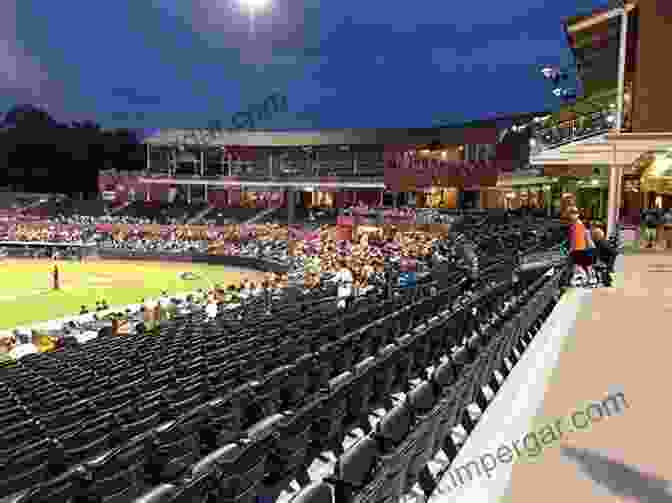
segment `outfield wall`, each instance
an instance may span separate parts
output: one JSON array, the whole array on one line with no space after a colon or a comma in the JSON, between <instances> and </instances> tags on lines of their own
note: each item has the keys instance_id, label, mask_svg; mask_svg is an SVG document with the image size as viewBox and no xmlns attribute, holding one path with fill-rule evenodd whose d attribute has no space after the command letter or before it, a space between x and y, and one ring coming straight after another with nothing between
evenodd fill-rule
<instances>
[{"instance_id":1,"label":"outfield wall","mask_svg":"<svg viewBox=\"0 0 672 503\"><path fill-rule=\"evenodd\" d=\"M126 250L110 249L98 248L97 254L100 259L161 261L196 263L201 263L259 270L264 272L285 273L289 272L289 265L279 262L274 261L242 256L217 255L199 254L178 254L137 252Z\"/></svg>"}]
</instances>

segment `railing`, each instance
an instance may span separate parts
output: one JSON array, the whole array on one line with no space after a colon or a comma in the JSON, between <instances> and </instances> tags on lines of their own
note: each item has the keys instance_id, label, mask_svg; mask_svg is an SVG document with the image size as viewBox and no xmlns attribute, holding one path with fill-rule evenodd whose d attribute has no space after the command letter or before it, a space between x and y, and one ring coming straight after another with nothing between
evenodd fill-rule
<instances>
[{"instance_id":1,"label":"railing","mask_svg":"<svg viewBox=\"0 0 672 503\"><path fill-rule=\"evenodd\" d=\"M552 126L537 130L533 135L533 141L531 145L531 155L536 155L548 149L555 148L577 141L599 135L605 133L614 127L615 114L612 110L606 109L568 121L561 122Z\"/></svg>"},{"instance_id":2,"label":"railing","mask_svg":"<svg viewBox=\"0 0 672 503\"><path fill-rule=\"evenodd\" d=\"M318 185L327 181L368 183L383 183L384 177L367 177L351 175L321 176L306 176L298 174L295 175L291 174L271 176L242 174L229 177L225 175L219 176L178 175L169 177L165 174L150 173L146 178L171 178L177 180L193 180L211 181L224 180L233 178L237 181L242 182L291 182L314 183Z\"/></svg>"}]
</instances>

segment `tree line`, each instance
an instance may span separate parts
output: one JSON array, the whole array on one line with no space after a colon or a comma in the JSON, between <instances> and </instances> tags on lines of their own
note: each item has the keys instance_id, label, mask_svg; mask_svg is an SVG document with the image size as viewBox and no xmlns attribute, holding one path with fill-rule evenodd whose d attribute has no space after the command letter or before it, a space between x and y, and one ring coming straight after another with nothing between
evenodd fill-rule
<instances>
[{"instance_id":1,"label":"tree line","mask_svg":"<svg viewBox=\"0 0 672 503\"><path fill-rule=\"evenodd\" d=\"M45 111L31 105L17 105L0 117L0 186L17 192L60 193L75 197L95 198L97 194L97 181L99 172L104 169L143 170L145 159L144 146L134 131L127 129L104 130L97 124L91 121L63 123L56 121Z\"/></svg>"}]
</instances>

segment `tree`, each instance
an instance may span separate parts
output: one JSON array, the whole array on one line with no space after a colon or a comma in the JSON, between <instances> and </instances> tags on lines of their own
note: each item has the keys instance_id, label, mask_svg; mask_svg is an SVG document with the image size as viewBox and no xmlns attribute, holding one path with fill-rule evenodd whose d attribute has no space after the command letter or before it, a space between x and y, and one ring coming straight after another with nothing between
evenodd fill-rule
<instances>
[{"instance_id":1,"label":"tree","mask_svg":"<svg viewBox=\"0 0 672 503\"><path fill-rule=\"evenodd\" d=\"M81 193L96 193L98 173L105 166L134 170L143 168L143 147L133 132L128 130L102 131L99 125L91 121L78 121L67 124L57 122L46 112L31 105L20 105L11 109L4 117L0 125L0 186L8 185L14 190L37 192L59 192L75 196Z\"/></svg>"}]
</instances>

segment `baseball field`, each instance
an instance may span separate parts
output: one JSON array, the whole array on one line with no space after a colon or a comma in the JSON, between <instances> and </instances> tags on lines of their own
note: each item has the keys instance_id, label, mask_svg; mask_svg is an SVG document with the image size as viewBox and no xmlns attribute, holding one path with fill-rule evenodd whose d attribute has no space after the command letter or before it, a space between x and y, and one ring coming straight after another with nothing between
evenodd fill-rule
<instances>
[{"instance_id":1,"label":"baseball field","mask_svg":"<svg viewBox=\"0 0 672 503\"><path fill-rule=\"evenodd\" d=\"M93 260L84 262L58 261L39 259L5 259L0 265L0 330L78 315L82 305L86 305L91 313L95 310L96 301L105 299L111 307L121 307L139 302L143 298L156 298L165 290L170 294L187 293L201 288L206 289L215 283L225 287L239 283L245 277L257 282L263 278L263 273L221 266L203 264ZM60 273L60 291L53 290L53 268L57 262ZM184 272L192 272L198 279L182 280L179 275Z\"/></svg>"}]
</instances>

